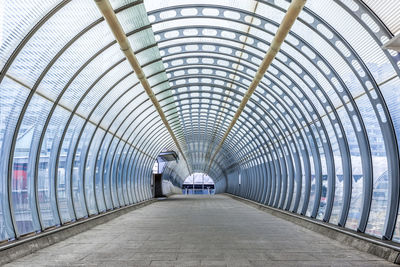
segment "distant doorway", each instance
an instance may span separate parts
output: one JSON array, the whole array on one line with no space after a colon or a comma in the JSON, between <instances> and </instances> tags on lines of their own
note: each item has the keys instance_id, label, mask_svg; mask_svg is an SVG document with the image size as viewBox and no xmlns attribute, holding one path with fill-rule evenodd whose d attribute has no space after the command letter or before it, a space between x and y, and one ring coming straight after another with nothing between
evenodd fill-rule
<instances>
[{"instance_id":1,"label":"distant doorway","mask_svg":"<svg viewBox=\"0 0 400 267\"><path fill-rule=\"evenodd\" d=\"M185 194L198 194L196 195L204 194L208 194L210 195L215 194L215 186L214 182L212 178L206 174L202 173L193 173L193 174L187 177L184 182L182 186L182 193Z\"/></svg>"},{"instance_id":2,"label":"distant doorway","mask_svg":"<svg viewBox=\"0 0 400 267\"><path fill-rule=\"evenodd\" d=\"M177 193L173 190L169 190L172 185L170 181L163 181L162 176L163 172L167 165L171 162L178 162L179 158L177 153L175 151L169 150L164 149L158 156L156 160L153 165L153 174L151 182L151 188L153 196L156 198L164 197L169 195L172 193ZM169 188L164 186L165 183L169 186ZM177 189L179 193L179 186Z\"/></svg>"}]
</instances>

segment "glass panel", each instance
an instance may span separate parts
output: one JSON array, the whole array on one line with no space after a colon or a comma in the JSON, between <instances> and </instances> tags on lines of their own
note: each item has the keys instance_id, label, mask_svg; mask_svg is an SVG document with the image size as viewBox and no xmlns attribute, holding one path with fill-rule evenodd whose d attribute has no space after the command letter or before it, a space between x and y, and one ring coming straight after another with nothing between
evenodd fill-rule
<instances>
[{"instance_id":1,"label":"glass panel","mask_svg":"<svg viewBox=\"0 0 400 267\"><path fill-rule=\"evenodd\" d=\"M363 190L363 176L359 145L356 136L356 134L351 124L349 117L343 106L337 110L338 112L339 118L342 122L346 135L350 151L352 168L352 185L351 200L349 212L347 220L345 226L354 230L357 229L358 224L361 214Z\"/></svg>"},{"instance_id":2,"label":"glass panel","mask_svg":"<svg viewBox=\"0 0 400 267\"><path fill-rule=\"evenodd\" d=\"M36 32L18 55L9 70L10 74L15 76L24 81L28 86L33 87L42 72L50 62L58 51L80 31L98 18L99 14L97 7L89 0L83 0L81 1L71 1L56 13ZM68 21L68 27L66 27L66 21ZM37 5L42 5L38 3Z\"/></svg>"},{"instance_id":3,"label":"glass panel","mask_svg":"<svg viewBox=\"0 0 400 267\"><path fill-rule=\"evenodd\" d=\"M136 171L136 163L137 159L136 156L138 152L135 150L133 150L133 153L130 164L130 169L129 174L131 181L131 189L134 201L134 203L136 203L138 202L138 198L136 190L136 182L137 184L136 176L137 178Z\"/></svg>"},{"instance_id":4,"label":"glass panel","mask_svg":"<svg viewBox=\"0 0 400 267\"><path fill-rule=\"evenodd\" d=\"M89 208L87 205L84 193L83 175L85 168L84 162L87 154L88 145L93 134L95 129L93 125L89 123L85 127L83 132L78 144L74 149L76 149L76 152L73 150L69 153L77 153L73 156L74 158L72 175L73 200L75 211L77 218L81 218L88 215L86 208L90 212ZM91 207L93 212L95 213L95 207Z\"/></svg>"},{"instance_id":5,"label":"glass panel","mask_svg":"<svg viewBox=\"0 0 400 267\"><path fill-rule=\"evenodd\" d=\"M120 170L119 160L122 154L123 146L124 148L124 142L119 141L119 143L117 149L113 154L114 154L112 166L112 173L111 171L113 187L113 192L115 195L119 204L119 206L123 206L125 204L123 199L120 175L117 174L121 171Z\"/></svg>"},{"instance_id":6,"label":"glass panel","mask_svg":"<svg viewBox=\"0 0 400 267\"><path fill-rule=\"evenodd\" d=\"M336 138L332 137L334 133L333 130L329 131L330 137L333 153L335 165L335 182L334 201L331 215L329 223L338 224L341 211L342 211L344 196L344 181L342 161L344 155L341 155ZM344 137L339 136L340 139Z\"/></svg>"},{"instance_id":7,"label":"glass panel","mask_svg":"<svg viewBox=\"0 0 400 267\"><path fill-rule=\"evenodd\" d=\"M104 169L105 160L104 156L112 138L112 135L108 132L102 141L101 147L97 158L95 169L96 175L95 173L96 189L96 194L99 211L105 211L106 209L110 209L112 206L111 201L108 197L105 185L106 183L102 170Z\"/></svg>"},{"instance_id":8,"label":"glass panel","mask_svg":"<svg viewBox=\"0 0 400 267\"><path fill-rule=\"evenodd\" d=\"M56 202L56 188L54 176L56 164L57 154L61 141L60 139L63 133L65 125L69 117L70 113L61 107L57 107L55 110L46 130L43 141L40 154L40 160L38 170L39 199L40 211L42 214L42 219L46 228L60 223Z\"/></svg>"},{"instance_id":9,"label":"glass panel","mask_svg":"<svg viewBox=\"0 0 400 267\"><path fill-rule=\"evenodd\" d=\"M12 193L13 207L18 230L19 234L24 234L40 230L37 206L36 205L36 197L40 202L44 197L40 195L45 192L36 192L35 183L35 161L41 132L48 113L51 107L51 102L37 95L33 95L31 102L27 109L26 114L23 119L18 134L15 146L13 165L17 172L14 172L12 178Z\"/></svg>"},{"instance_id":10,"label":"glass panel","mask_svg":"<svg viewBox=\"0 0 400 267\"><path fill-rule=\"evenodd\" d=\"M372 10L385 24L391 31L394 35L400 33L400 24L395 15L393 14L399 14L400 12L400 6L398 5L398 1L394 0L387 0L384 5L380 4L376 1L372 0L364 0L363 2L367 4Z\"/></svg>"},{"instance_id":11,"label":"glass panel","mask_svg":"<svg viewBox=\"0 0 400 267\"><path fill-rule=\"evenodd\" d=\"M74 157L73 150L77 141L80 130L84 122L81 118L74 115L69 125L64 138L62 142L59 158L57 176L57 191L58 203L61 217L63 222L67 222L76 219L75 212L72 201L72 182L71 171Z\"/></svg>"},{"instance_id":12,"label":"glass panel","mask_svg":"<svg viewBox=\"0 0 400 267\"><path fill-rule=\"evenodd\" d=\"M118 160L117 171L118 169L116 176L117 174L118 186L119 184L118 190L119 198L123 200L122 201L126 206L129 202L126 192L126 184L124 180L123 173L123 164L125 160L127 153L127 149L130 147L125 143L127 142L123 142L124 144L124 146L121 154Z\"/></svg>"},{"instance_id":13,"label":"glass panel","mask_svg":"<svg viewBox=\"0 0 400 267\"><path fill-rule=\"evenodd\" d=\"M115 183L113 183L113 179L111 171L111 167L112 159L114 155L113 153L114 153L118 140L114 138L108 149L105 159L105 164L103 170L104 187L104 192L106 196L106 201L107 209L112 209L118 207L119 204L114 190Z\"/></svg>"},{"instance_id":14,"label":"glass panel","mask_svg":"<svg viewBox=\"0 0 400 267\"><path fill-rule=\"evenodd\" d=\"M37 22L49 12L59 1L51 1L39 0L23 2L22 1L18 2L10 0L4 0L0 6L0 23L1 27L0 36L0 68L1 70L11 54L17 46Z\"/></svg>"},{"instance_id":15,"label":"glass panel","mask_svg":"<svg viewBox=\"0 0 400 267\"><path fill-rule=\"evenodd\" d=\"M123 164L122 177L125 189L124 194L125 199L127 199L129 204L133 204L133 200L131 188L131 180L129 175L128 175L130 164L130 159L132 155L132 148L130 145L128 148L128 151L124 160Z\"/></svg>"},{"instance_id":16,"label":"glass panel","mask_svg":"<svg viewBox=\"0 0 400 267\"><path fill-rule=\"evenodd\" d=\"M108 26L105 22L98 24L86 32L73 42L67 44L69 45L51 66L44 77L42 82L38 86L37 91L54 100L55 100L62 91L66 89L65 87L71 83L69 90L73 90L78 98L81 94L81 92L87 89L91 84L91 79L94 72L101 73L98 69L105 71L108 64L106 64L109 54L114 52L115 53L114 46L99 55L96 59L91 59L94 54L98 53L105 45L110 43L114 40L111 34L108 34L109 30ZM63 105L72 109L75 102L60 100ZM80 69L86 62L93 62L80 72L78 77L74 79L74 77ZM75 89L75 83L79 83L80 87ZM67 90L66 97L68 98L69 94ZM98 65L104 65L104 68ZM86 82L85 78L90 81ZM75 99L71 97L70 100ZM117 54L114 54L115 58Z\"/></svg>"},{"instance_id":17,"label":"glass panel","mask_svg":"<svg viewBox=\"0 0 400 267\"><path fill-rule=\"evenodd\" d=\"M97 123L101 122L101 124L105 129L108 125L121 109L121 107L125 107L129 101L132 101L134 97L139 93L145 93L141 90L133 90L132 85L137 83L136 79L131 75L122 81L118 83L116 87L101 100L91 116L91 121ZM137 105L136 101L133 102Z\"/></svg>"},{"instance_id":18,"label":"glass panel","mask_svg":"<svg viewBox=\"0 0 400 267\"><path fill-rule=\"evenodd\" d=\"M400 78L395 79L385 84L385 85L381 86L381 90L384 97L387 105L389 109L394 126L395 131L398 143L400 145L399 141L400 139L400 93L399 89L400 87ZM384 177L380 178L382 179L378 179L378 182L376 186L376 190L377 194L385 195L387 194L385 189L388 185L388 181L385 181ZM393 240L400 243L400 216L398 216L396 224L396 229L394 235Z\"/></svg>"},{"instance_id":19,"label":"glass panel","mask_svg":"<svg viewBox=\"0 0 400 267\"><path fill-rule=\"evenodd\" d=\"M121 90L126 89L119 87L113 87L114 85L118 85L118 81L124 76L132 70L128 63L125 61L114 67L108 72L99 80L96 80L96 82L90 89L80 104L77 112L80 114L90 114L89 112L93 109L98 102L102 100L103 95L108 94L109 88L114 89L109 93L115 97L119 95ZM92 73L92 79L97 78ZM112 65L114 62L110 62L110 65ZM115 61L120 58L116 57Z\"/></svg>"},{"instance_id":20,"label":"glass panel","mask_svg":"<svg viewBox=\"0 0 400 267\"><path fill-rule=\"evenodd\" d=\"M97 129L96 133L94 135L89 148L88 147L85 169L85 187L86 197L88 209L90 214L97 214L97 205L96 201L102 198L97 195L99 192L95 191L95 185L94 176L96 164L96 159L102 139L105 134L105 131L101 129ZM101 205L101 209L99 206L99 211L104 209L103 205ZM100 192L100 196L103 194ZM99 201L103 203L103 201Z\"/></svg>"},{"instance_id":21,"label":"glass panel","mask_svg":"<svg viewBox=\"0 0 400 267\"><path fill-rule=\"evenodd\" d=\"M365 124L371 148L373 171L373 193L370 213L366 233L376 236L382 236L388 203L389 192L388 183L388 167L384 142L381 130L371 104L366 95L364 95L356 100L357 105L359 108Z\"/></svg>"},{"instance_id":22,"label":"glass panel","mask_svg":"<svg viewBox=\"0 0 400 267\"><path fill-rule=\"evenodd\" d=\"M0 241L14 238L13 227L11 221L8 199L8 188L7 184L8 170L8 162L13 132L23 105L29 92L26 88L6 77L0 85L0 166L0 212ZM20 176L22 180L26 180L27 176L26 170L24 170L24 166L15 166L19 168L13 170L14 176Z\"/></svg>"}]
</instances>

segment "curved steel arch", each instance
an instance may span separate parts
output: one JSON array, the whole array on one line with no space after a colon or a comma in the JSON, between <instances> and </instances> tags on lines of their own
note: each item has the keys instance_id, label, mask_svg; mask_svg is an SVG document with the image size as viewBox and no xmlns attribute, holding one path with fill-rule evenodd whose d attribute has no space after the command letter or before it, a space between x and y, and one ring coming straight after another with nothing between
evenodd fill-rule
<instances>
[{"instance_id":1,"label":"curved steel arch","mask_svg":"<svg viewBox=\"0 0 400 267\"><path fill-rule=\"evenodd\" d=\"M395 128L387 105L373 74L363 59L339 31L327 22L314 9L306 7L304 13L312 18L312 23L305 17L299 18L299 25L322 39L345 63L363 92L360 96L352 96L352 89L342 78L337 65L318 51L313 42L307 42L295 28L273 66L274 70L267 74L245 112L247 119L241 118L210 171L226 184L227 190L262 203L316 217L320 207L323 175L328 174L326 209L323 220L330 221L333 203L336 199L337 165L342 168L344 190L338 224L344 227L352 204L352 170L357 163L352 160L354 150L350 148L349 138L355 138L361 155L364 188L362 210L357 230L364 232L370 220L369 216L373 198L374 183L372 157L372 149L367 132L372 128L364 121L365 113L360 112L357 97L364 96L372 108L367 115L372 114L382 135L388 170L388 206L382 229L383 238L392 239L397 219L399 192L399 159ZM235 29L203 25L173 26L154 33L161 38L158 42L142 48L144 61L148 52L160 45L164 57L146 61L149 68L164 61L166 68L151 72L149 78L156 81L153 86L158 88L157 94L182 146L193 164L206 165L209 152L215 149L215 140L222 139L218 127L225 129L249 81L267 41L257 38L249 29L257 29L272 36L274 32L264 27L267 23L277 26L277 22L258 13L225 6L188 5L163 8L148 13L156 19L154 23L171 22L190 17L180 12L186 8L195 8L198 15L191 18L221 19L249 27L248 33ZM51 135L52 127L56 126L56 110L64 108L59 103L62 93L52 102L51 112L36 117L46 116L42 129L34 128L40 140L29 155L34 155L30 162L34 168L34 206L30 214L36 217L42 231L48 223L43 222L39 198L39 175L42 150L46 149L47 138L60 139L60 145L53 143L50 155L57 154L49 170L54 180L51 198L58 210L53 210L54 223L63 223L57 191L59 184L58 174L62 153L68 151L65 161L68 166L70 212L77 218L72 184L74 165L78 157L84 203L80 203L88 215L103 211L146 199L150 196L149 180L152 163L162 148L176 149L147 100L141 101L142 93L131 95L129 91L139 87L135 83L114 95L117 83L108 85L83 116L77 112L82 101L86 101L86 95L101 77L107 77L109 70L104 70L93 80L94 84L86 88L77 105L67 110L69 118L64 131ZM86 32L103 22L100 18L90 23L57 52L40 74L24 100L15 128L10 122L8 132L14 131L10 148L1 147L9 152L7 190L9 207L2 214L10 213L11 225L6 227L18 238L19 234L14 217L12 187L15 147L20 128L33 96L47 97L36 90L40 83L47 83L46 73L52 70L65 51ZM334 1L350 16L356 19L376 43L382 44L383 37L392 37L383 23L359 0L359 10L353 11L339 1ZM8 70L24 48L51 17L68 5L70 1L63 1L51 8L27 33L6 61L0 76L0 84L4 77L20 84L17 78L8 75ZM252 179L244 179L240 190L228 178L232 172L239 170ZM189 38L196 40L202 36L215 41L198 43L200 49L193 51L186 50ZM395 72L399 74L399 56L383 51ZM259 3L279 12L286 10L273 1L258 0ZM142 0L118 7L117 12L141 6ZM212 59L215 64L218 59L228 61L228 66L212 66L201 59ZM206 7L219 9L219 17L209 16L202 12ZM380 30L376 31L361 17L368 13ZM223 43L222 31L236 33L229 43ZM102 52L113 46L114 42L104 45L102 49L90 58L98 60ZM311 179L317 180L313 200L309 203ZM175 17L161 18L161 13L173 9L178 13ZM171 171L172 179L178 186L183 174ZM196 36L185 37L185 29L198 29ZM240 17L236 20L226 16L225 10L236 12ZM203 33L203 29L213 28L218 32L214 37ZM71 74L73 78L84 77L78 68ZM349 57L335 43L340 42L350 52ZM189 73L194 68L211 71L211 73ZM245 16L257 18L261 23L248 23ZM132 72L120 73L119 82L128 77ZM239 34L247 37L254 43L240 41ZM178 31L178 37L169 37L164 33ZM206 50L204 45L213 45L217 48L212 52ZM321 25L330 31L333 38L320 29ZM328 93L324 91L324 83L332 87ZM178 92L181 87L189 87L189 92ZM94 197L95 210L88 207ZM245 52L248 58L237 55L238 51ZM231 48L231 54L221 50L221 48ZM189 63L190 58L197 58L198 63ZM168 82L175 93L169 95ZM313 59L304 49L309 49L314 55ZM295 64L301 70L299 74L291 64ZM140 28L127 34L139 34ZM149 30L152 25L148 24L141 30ZM166 73L170 74L170 78L160 79ZM182 60L181 64L173 65L175 60ZM219 76L219 70L230 74ZM86 173L84 167L95 167ZM127 112L131 108L142 113ZM80 66L82 71L90 61ZM356 61L364 75L354 65ZM301 95L289 91L298 89ZM86 192L86 182L92 187ZM346 118L339 117L342 112L346 113ZM207 92L204 87L214 88ZM322 75L318 79L312 75ZM205 98L204 92L211 96ZM66 84L66 91L71 83ZM201 102L208 99L210 103Z\"/></svg>"},{"instance_id":2,"label":"curved steel arch","mask_svg":"<svg viewBox=\"0 0 400 267\"><path fill-rule=\"evenodd\" d=\"M361 224L360 228L363 228L365 229L366 223L367 221L364 216L364 219L360 222ZM364 205L364 210L363 214L365 214L369 212L370 211L366 211L365 206L370 206L368 205ZM368 193L365 193L365 195L368 195ZM175 7L174 7L175 9L177 8ZM360 230L363 231L362 229ZM370 185L369 187L371 187ZM365 188L367 188L366 186Z\"/></svg>"}]
</instances>

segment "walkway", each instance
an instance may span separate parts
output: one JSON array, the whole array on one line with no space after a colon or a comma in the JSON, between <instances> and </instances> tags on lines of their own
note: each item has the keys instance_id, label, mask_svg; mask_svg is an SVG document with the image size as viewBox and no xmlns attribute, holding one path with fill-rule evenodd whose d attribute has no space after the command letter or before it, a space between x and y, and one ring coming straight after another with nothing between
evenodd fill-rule
<instances>
[{"instance_id":1,"label":"walkway","mask_svg":"<svg viewBox=\"0 0 400 267\"><path fill-rule=\"evenodd\" d=\"M172 197L131 212L118 218L32 254L8 265L9 266L42 266L46 265L77 266L197 266L201 265L212 266L385 266L392 265L373 256L342 245L337 242L293 224L223 195L211 196L181 196Z\"/></svg>"}]
</instances>

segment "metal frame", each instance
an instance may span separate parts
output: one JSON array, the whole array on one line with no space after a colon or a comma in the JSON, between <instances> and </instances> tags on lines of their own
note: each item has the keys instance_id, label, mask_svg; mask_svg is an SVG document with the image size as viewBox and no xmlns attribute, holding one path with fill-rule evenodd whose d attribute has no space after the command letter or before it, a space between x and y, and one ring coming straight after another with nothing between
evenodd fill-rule
<instances>
[{"instance_id":1,"label":"metal frame","mask_svg":"<svg viewBox=\"0 0 400 267\"><path fill-rule=\"evenodd\" d=\"M320 83L304 65L284 47L279 54L287 59L279 57L272 65L279 75L272 71L265 75L249 106L243 111L249 119L240 118L208 173L228 191L278 208L288 210L330 222L335 198L335 184L336 180L334 150L333 145L337 146L343 173L343 196L341 209L337 223L341 226L345 226L351 204L352 182L352 163L346 128L329 96L324 90L324 84ZM239 103L255 69L254 59L260 59L261 47L270 43L251 34L234 29L198 25L169 28L155 33L161 39L155 44L140 51L159 45L169 78L174 95L158 99L183 149L193 170L201 170L208 164L209 152L215 151L217 142L223 137L216 127L227 128L227 119ZM82 142L88 143L80 153L84 204L87 216L144 200L150 197L149 184L150 171L156 157L162 148L177 149L148 100L137 103L143 92L126 101L127 105L119 110L105 128L101 125L130 90L139 87L137 83L128 88L112 102L96 124L91 121L92 114L114 88L133 73L122 73L117 83L107 88L78 126L70 126L82 101L92 88L115 67L125 61L122 59L97 77L70 113L65 129L60 137L61 143L52 147L57 155L52 173L54 177L52 200L56 202L55 222L63 223L57 191L59 162L62 148L67 144L70 150L67 160L68 175L70 186L69 199L74 216L73 220L77 219L72 185L74 163ZM357 53L338 31L305 6L305 12L315 20L311 24L300 18L299 23L319 36L344 60L363 88L381 129L388 163L389 179L389 200L382 239L392 239L397 219L400 190L399 152L393 124L385 101L373 76ZM359 147L362 163L364 190L361 216L357 230L365 233L372 201L373 183L372 154L367 133L361 114L349 88L332 65L310 44L294 32L289 33L298 43L285 43L321 74L333 90L346 113ZM264 27L266 23L278 26L276 22L263 16L235 8L212 5L188 5L169 7L149 12L155 19L154 24L170 21L177 21L195 16L183 16L180 12L185 8L196 8L196 17L227 20L260 30L269 35L274 35ZM47 73L68 48L88 31L105 20L99 18L79 33L62 48L43 71L30 91L19 116L7 154L9 158L7 183L9 211L15 237L19 238L12 201L12 169L16 142L23 119L32 99ZM107 44L79 68L54 102L41 130L38 146L34 158L34 189L35 206L31 216L37 216L41 231L45 230L38 197L38 182L40 153L50 122L62 96L74 79L100 54L116 43ZM377 43L391 34L378 18L359 0L359 9L355 13L341 2L334 0L338 5L357 20ZM70 2L63 1L52 9L33 27L7 60L0 75L1 82L14 60L33 36L54 14ZM198 51L186 50L188 44L184 30L197 29L200 34L205 29L216 30L216 36L207 36L213 42L198 42ZM323 217L319 217L322 186L323 166L328 174L326 207ZM90 212L85 187L87 178L92 180L96 213ZM185 178L183 174L168 168L163 178L171 180L176 185ZM373 31L360 17L368 13L379 27L380 31ZM239 189L228 177L240 168L242 175L242 184ZM241 58L239 63L235 62L239 48L231 44L250 47L245 52L250 58ZM384 51L398 75L400 58ZM207 7L219 10L219 17L203 15L202 10ZM174 9L178 16L161 20L160 13ZM223 11L236 11L241 17L237 20L224 17ZM280 12L285 12L283 8L275 6L274 1L258 0L262 4L268 5ZM95 157L93 169L87 174L84 168L89 163L89 152L93 149L90 160ZM261 25L252 25L246 22L245 16L253 16L261 21ZM319 31L318 24L332 31L333 37L329 38ZM226 67L206 63L210 59L228 62ZM351 54L347 56L334 44L339 41ZM311 199L311 173L315 174L315 191ZM143 3L138 1L115 10L118 12ZM238 35L248 35L254 43L243 43ZM209 97L201 96L204 87L213 87ZM69 144L62 143L71 130L75 131ZM97 195L96 174L101 182L101 196ZM297 72L290 64L296 64L302 72L293 78L290 74ZM352 63L357 61L365 75L361 76ZM179 35L168 39L165 33L176 30ZM222 37L222 31L236 34L234 38ZM315 54L314 59L303 51L304 46ZM212 45L217 48L211 52L206 50L205 45ZM125 114L127 106L137 104L132 111ZM377 96L372 96L367 84L371 84ZM140 115L135 117L134 110L145 108ZM178 90L184 87L190 87L190 94ZM386 122L380 121L380 111L387 118ZM141 30L149 29L150 25L127 34L134 34ZM98 208L100 198L104 204L105 210ZM239 67L237 73L231 72L235 63ZM221 104L230 113L221 114ZM91 135L85 134L89 126L93 128ZM197 58L200 63L189 63L192 58ZM328 70L328 74L320 67L320 61ZM190 113L191 109L197 105L198 112ZM292 93L296 87L302 96ZM223 52L221 48L231 49L231 53ZM197 69L200 73L188 73L192 69ZM167 89L155 94L161 97ZM302 84L309 85L309 89L303 90ZM111 203L107 203L106 194L109 194ZM313 82L314 86L308 84L308 78ZM179 47L180 52L170 52ZM223 94L213 89L222 89ZM201 100L210 100L207 105ZM104 179L109 179L107 188ZM223 77L220 72L229 73ZM229 82L235 88L228 88ZM180 60L181 64L171 64ZM199 96L189 96L196 92ZM220 43L224 40L231 43ZM171 106L171 98L175 104Z\"/></svg>"}]
</instances>

